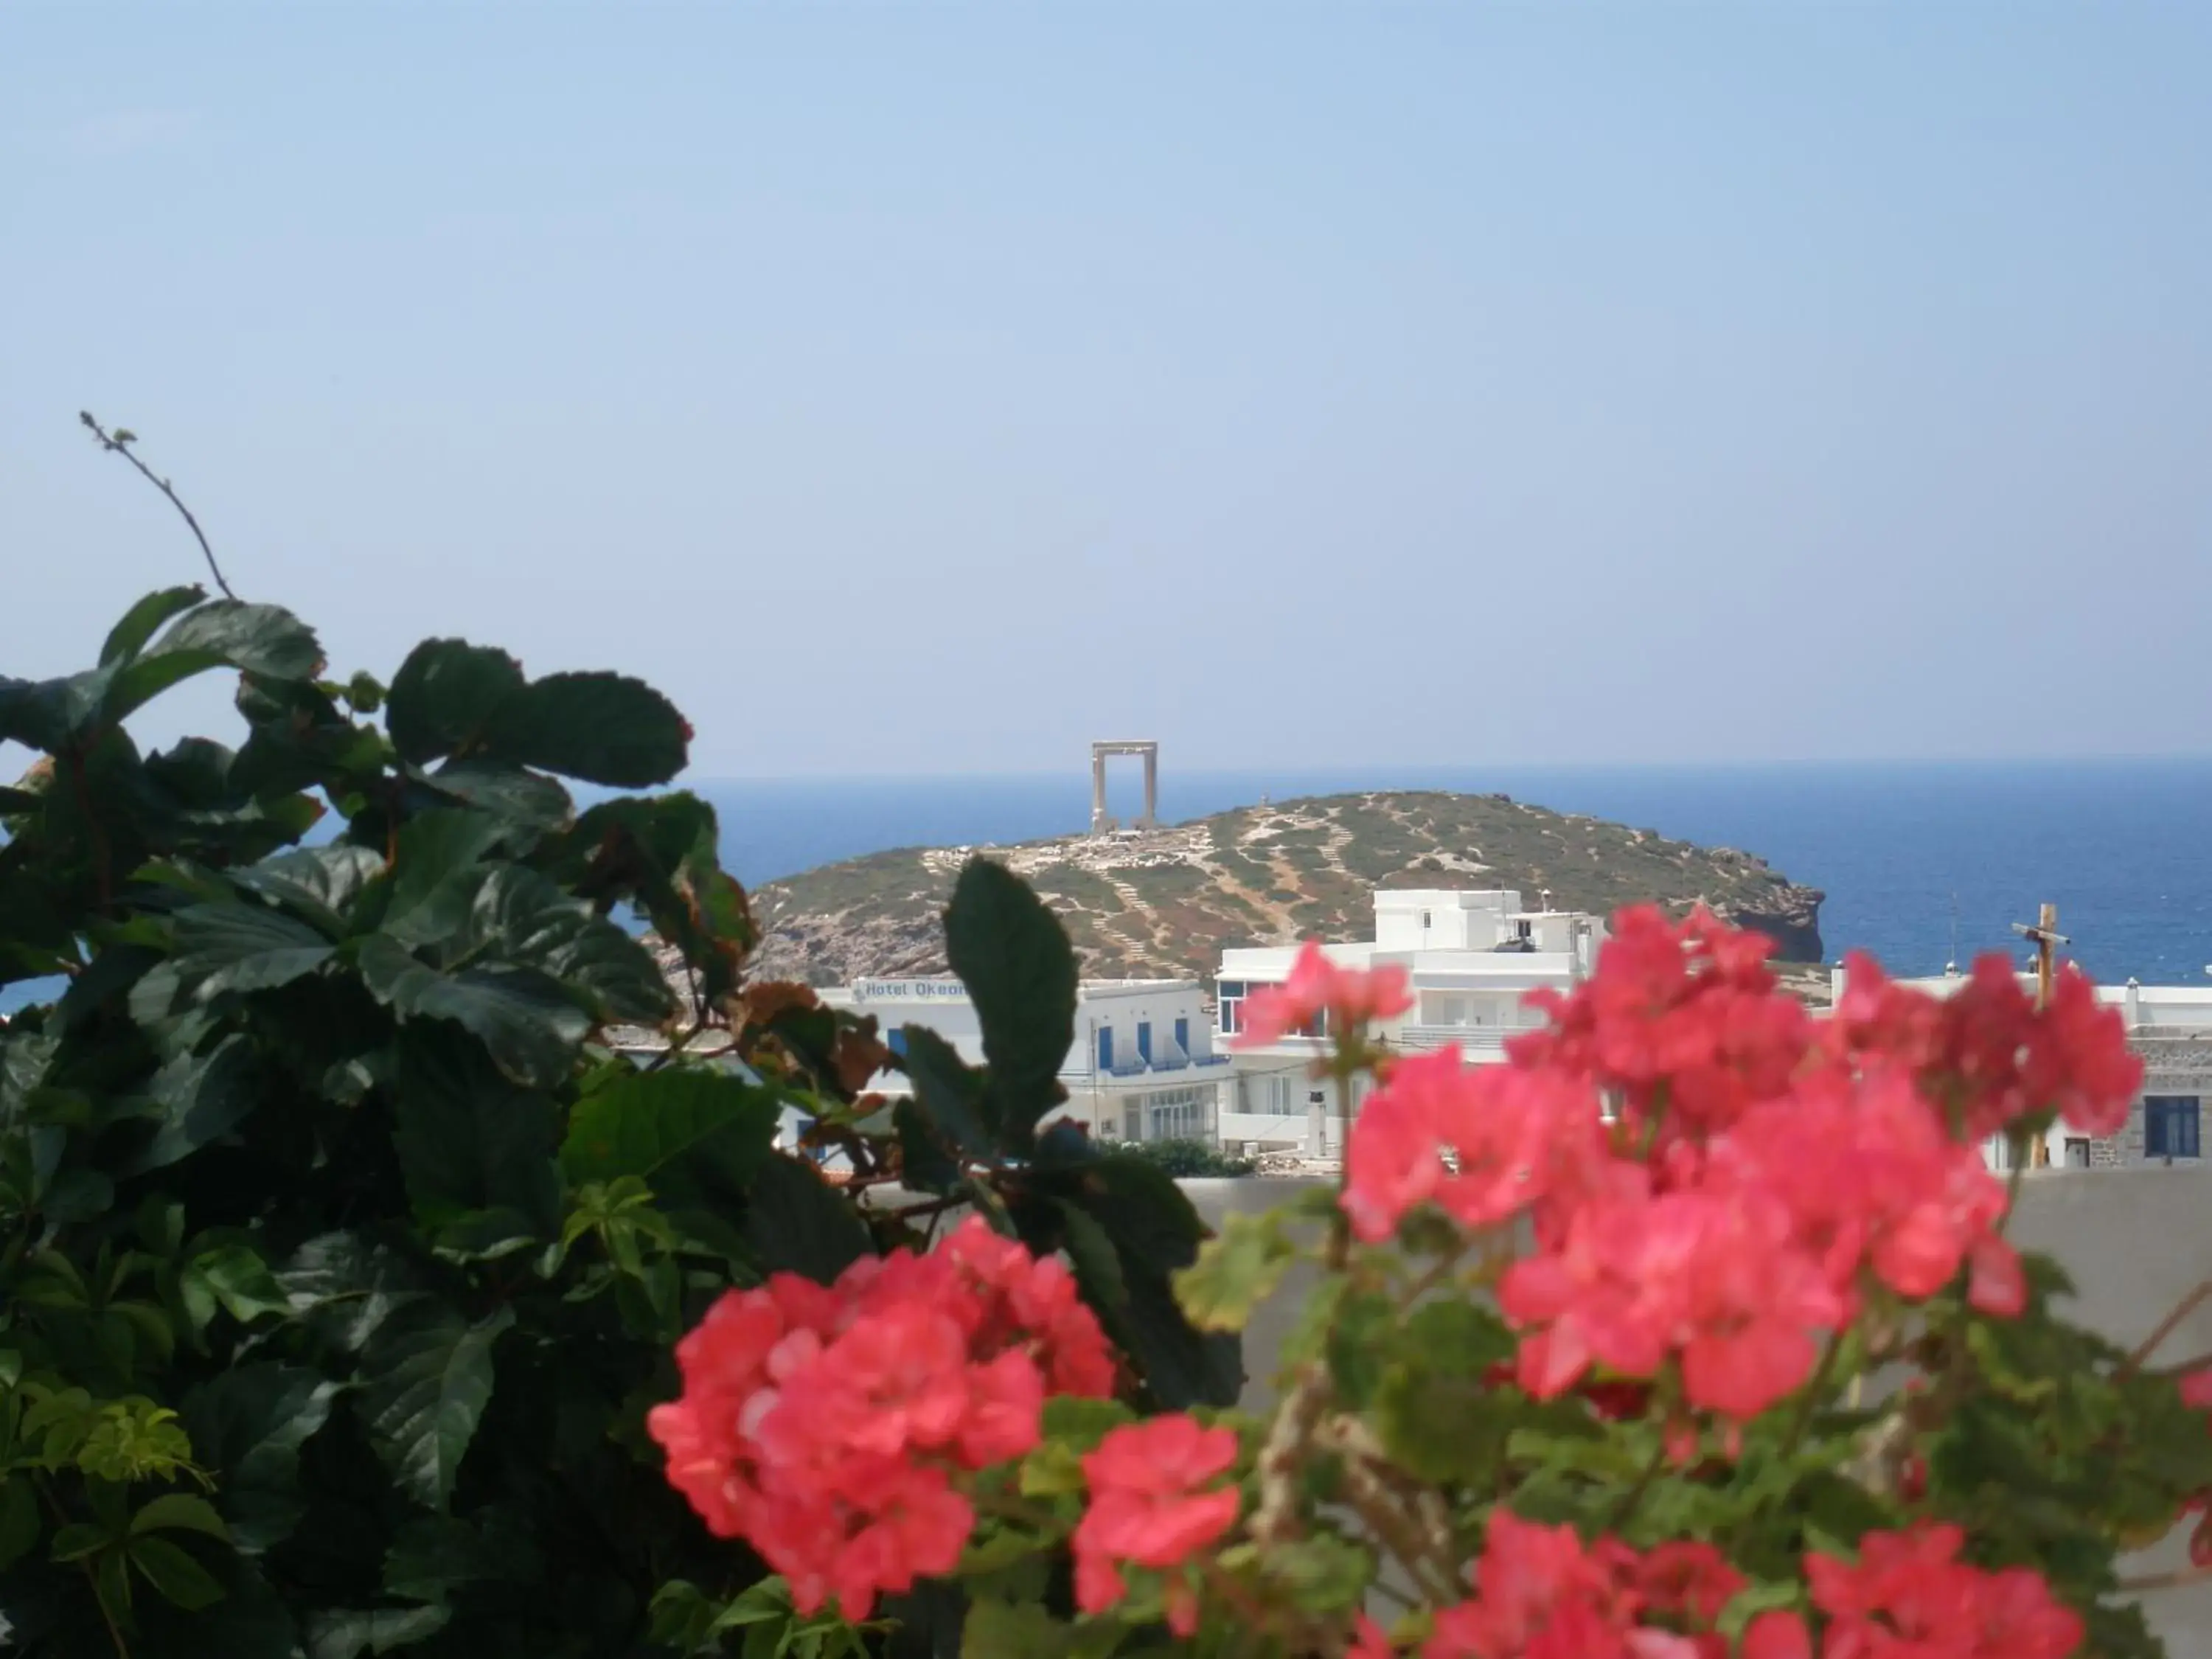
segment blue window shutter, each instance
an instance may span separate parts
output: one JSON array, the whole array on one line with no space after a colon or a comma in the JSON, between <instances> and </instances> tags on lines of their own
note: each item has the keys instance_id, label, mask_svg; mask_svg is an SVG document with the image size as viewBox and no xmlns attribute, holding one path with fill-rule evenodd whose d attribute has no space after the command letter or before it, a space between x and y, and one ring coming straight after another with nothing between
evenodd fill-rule
<instances>
[{"instance_id":1,"label":"blue window shutter","mask_svg":"<svg viewBox=\"0 0 2212 1659\"><path fill-rule=\"evenodd\" d=\"M1189 1020L1186 1018L1178 1018L1174 1024L1175 1040L1177 1048L1187 1056L1189 1051Z\"/></svg>"},{"instance_id":2,"label":"blue window shutter","mask_svg":"<svg viewBox=\"0 0 2212 1659\"><path fill-rule=\"evenodd\" d=\"M2198 1158L2201 1154L2201 1097L2147 1097L2143 1102L2144 1153L2148 1158Z\"/></svg>"},{"instance_id":3,"label":"blue window shutter","mask_svg":"<svg viewBox=\"0 0 2212 1659\"><path fill-rule=\"evenodd\" d=\"M1149 1021L1138 1023L1136 1036L1136 1046L1139 1056L1148 1064L1152 1059L1152 1028Z\"/></svg>"},{"instance_id":4,"label":"blue window shutter","mask_svg":"<svg viewBox=\"0 0 2212 1659\"><path fill-rule=\"evenodd\" d=\"M894 1028L885 1036L886 1046L894 1055L903 1057L908 1054L907 1033L903 1028Z\"/></svg>"},{"instance_id":5,"label":"blue window shutter","mask_svg":"<svg viewBox=\"0 0 2212 1659\"><path fill-rule=\"evenodd\" d=\"M1113 1065L1113 1031L1109 1026L1099 1030L1097 1033L1097 1070L1111 1072Z\"/></svg>"}]
</instances>

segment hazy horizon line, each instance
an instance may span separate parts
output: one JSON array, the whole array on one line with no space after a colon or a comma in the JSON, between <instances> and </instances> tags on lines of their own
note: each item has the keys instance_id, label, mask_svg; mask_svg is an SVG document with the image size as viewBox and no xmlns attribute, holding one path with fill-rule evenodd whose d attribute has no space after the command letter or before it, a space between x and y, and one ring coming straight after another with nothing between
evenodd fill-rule
<instances>
[{"instance_id":1,"label":"hazy horizon line","mask_svg":"<svg viewBox=\"0 0 2212 1659\"><path fill-rule=\"evenodd\" d=\"M1359 774L1426 777L1485 773L1532 775L1761 773L1784 771L1922 771L1967 769L1988 771L2164 766L2212 766L2212 750L2034 757L1956 757L1771 759L1767 760L1438 762L1395 763L1306 763L1275 767L1198 765L1170 772L1164 757L1160 774L1164 789L1174 775L1222 780L1320 779ZM861 785L959 782L1031 783L1060 779L1087 784L1085 768L1079 766L1061 769L820 772L685 772L680 780L690 785ZM1109 787L1118 793L1128 778L1119 769L1109 775Z\"/></svg>"}]
</instances>

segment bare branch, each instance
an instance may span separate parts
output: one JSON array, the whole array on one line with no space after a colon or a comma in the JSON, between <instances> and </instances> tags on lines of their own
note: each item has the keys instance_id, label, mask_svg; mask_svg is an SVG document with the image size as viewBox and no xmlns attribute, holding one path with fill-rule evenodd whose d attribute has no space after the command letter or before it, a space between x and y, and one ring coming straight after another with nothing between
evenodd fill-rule
<instances>
[{"instance_id":1,"label":"bare branch","mask_svg":"<svg viewBox=\"0 0 2212 1659\"><path fill-rule=\"evenodd\" d=\"M2116 1588L2120 1594L2134 1594L2187 1586L2212 1577L2212 1565L2190 1567L2120 1580Z\"/></svg>"},{"instance_id":2,"label":"bare branch","mask_svg":"<svg viewBox=\"0 0 2212 1659\"><path fill-rule=\"evenodd\" d=\"M135 434L119 427L112 434L88 412L81 412L80 420L106 450L122 456L166 496L186 522L198 543L217 588L228 599L235 602L238 598L223 575L209 541L198 521L167 479L157 477L129 447L135 440Z\"/></svg>"},{"instance_id":3,"label":"bare branch","mask_svg":"<svg viewBox=\"0 0 2212 1659\"><path fill-rule=\"evenodd\" d=\"M2190 1314L2212 1297L2212 1279L2208 1279L2193 1288L2130 1356L2116 1373L2116 1380L2124 1381L2139 1369Z\"/></svg>"}]
</instances>

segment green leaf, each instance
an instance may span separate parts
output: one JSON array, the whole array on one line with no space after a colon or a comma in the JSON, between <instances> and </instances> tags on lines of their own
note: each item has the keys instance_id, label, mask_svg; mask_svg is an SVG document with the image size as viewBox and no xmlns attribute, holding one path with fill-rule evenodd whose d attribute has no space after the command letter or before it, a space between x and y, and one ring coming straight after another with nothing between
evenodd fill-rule
<instances>
[{"instance_id":1,"label":"green leaf","mask_svg":"<svg viewBox=\"0 0 2212 1659\"><path fill-rule=\"evenodd\" d=\"M963 866L945 920L949 962L969 991L980 1022L1000 1133L1012 1150L1026 1150L1039 1119L1066 1097L1057 1077L1073 1043L1079 972L1076 957L1061 922L1028 885L1002 866L977 856Z\"/></svg>"},{"instance_id":2,"label":"green leaf","mask_svg":"<svg viewBox=\"0 0 2212 1659\"><path fill-rule=\"evenodd\" d=\"M137 1152L117 1164L117 1173L128 1177L165 1168L227 1135L252 1112L257 1102L253 1047L246 1037L234 1033L205 1056L183 1056L163 1066L150 1082L149 1093L159 1113L152 1135Z\"/></svg>"},{"instance_id":3,"label":"green leaf","mask_svg":"<svg viewBox=\"0 0 2212 1659\"><path fill-rule=\"evenodd\" d=\"M535 968L574 988L606 1019L657 1022L670 1013L673 1001L666 981L650 951L614 923L595 915L587 902L562 893L547 877L522 866L503 865L494 867L477 886L467 915L448 947L458 957L473 960L495 958Z\"/></svg>"},{"instance_id":4,"label":"green leaf","mask_svg":"<svg viewBox=\"0 0 2212 1659\"><path fill-rule=\"evenodd\" d=\"M450 1306L426 1300L403 1306L375 1333L364 1354L359 1401L371 1441L401 1489L416 1502L442 1513L494 1387L493 1346L514 1320L507 1307L472 1326Z\"/></svg>"},{"instance_id":5,"label":"green leaf","mask_svg":"<svg viewBox=\"0 0 2212 1659\"><path fill-rule=\"evenodd\" d=\"M467 920L477 889L489 873L481 860L512 833L512 827L495 816L464 807L434 807L418 813L401 827L395 839L391 892L380 929L412 948L442 941L457 932Z\"/></svg>"},{"instance_id":6,"label":"green leaf","mask_svg":"<svg viewBox=\"0 0 2212 1659\"><path fill-rule=\"evenodd\" d=\"M1115 1400L1057 1395L1047 1398L1042 1415L1042 1433L1049 1439L1069 1445L1080 1453L1094 1449L1107 1433L1135 1419L1128 1407Z\"/></svg>"},{"instance_id":7,"label":"green leaf","mask_svg":"<svg viewBox=\"0 0 2212 1659\"><path fill-rule=\"evenodd\" d=\"M230 872L236 883L299 914L331 939L343 938L349 930L345 914L367 884L384 872L385 860L371 848L341 843L325 846L290 849Z\"/></svg>"},{"instance_id":8,"label":"green leaf","mask_svg":"<svg viewBox=\"0 0 2212 1659\"><path fill-rule=\"evenodd\" d=\"M471 1212L503 1211L525 1217L537 1237L550 1237L557 1224L562 1197L555 1163L557 1107L549 1096L516 1085L497 1069L482 1046L451 1025L431 1022L407 1029L398 1044L399 1063L392 1094L395 1127L393 1144L416 1213L427 1225L439 1228Z\"/></svg>"},{"instance_id":9,"label":"green leaf","mask_svg":"<svg viewBox=\"0 0 2212 1659\"><path fill-rule=\"evenodd\" d=\"M1119 1153L1103 1157L1060 1178L1073 1182L1068 1199L1089 1214L1113 1244L1118 1289L1092 1252L1071 1249L1079 1282L1110 1334L1139 1368L1154 1398L1167 1409L1234 1404L1243 1385L1240 1341L1233 1333L1197 1331L1183 1316L1172 1290L1172 1275L1193 1263L1204 1228L1190 1202L1170 1177L1139 1154ZM1082 1241L1070 1233L1072 1248Z\"/></svg>"},{"instance_id":10,"label":"green leaf","mask_svg":"<svg viewBox=\"0 0 2212 1659\"><path fill-rule=\"evenodd\" d=\"M1062 1659L1070 1652L1073 1632L1036 1603L1011 1604L990 1599L978 1599L970 1603L962 1634L959 1659Z\"/></svg>"},{"instance_id":11,"label":"green leaf","mask_svg":"<svg viewBox=\"0 0 2212 1659\"><path fill-rule=\"evenodd\" d=\"M158 590L137 602L111 631L100 652L100 663L102 667L137 657L154 634L175 615L203 602L207 598L204 588L196 585Z\"/></svg>"},{"instance_id":12,"label":"green leaf","mask_svg":"<svg viewBox=\"0 0 2212 1659\"><path fill-rule=\"evenodd\" d=\"M452 1618L451 1609L441 1607L423 1607L404 1609L339 1610L315 1614L307 1620L307 1659L359 1659L363 1653L380 1655L423 1642L442 1631Z\"/></svg>"},{"instance_id":13,"label":"green leaf","mask_svg":"<svg viewBox=\"0 0 2212 1659\"><path fill-rule=\"evenodd\" d=\"M197 1000L204 1003L226 993L258 990L280 986L319 968L335 955L335 946L322 933L283 912L256 902L189 905L176 915L177 966Z\"/></svg>"},{"instance_id":14,"label":"green leaf","mask_svg":"<svg viewBox=\"0 0 2212 1659\"><path fill-rule=\"evenodd\" d=\"M937 1141L962 1162L996 1159L999 1137L984 1076L963 1060L949 1042L929 1027L910 1024L903 1028L908 1047L904 1065L915 1090L913 1103Z\"/></svg>"},{"instance_id":15,"label":"green leaf","mask_svg":"<svg viewBox=\"0 0 2212 1659\"><path fill-rule=\"evenodd\" d=\"M683 770L688 760L689 726L670 700L639 680L609 672L556 673L531 684L500 703L486 743L490 750L520 764L595 783L621 787L645 787L664 783Z\"/></svg>"},{"instance_id":16,"label":"green leaf","mask_svg":"<svg viewBox=\"0 0 2212 1659\"><path fill-rule=\"evenodd\" d=\"M126 1547L130 1562L164 1600L189 1612L208 1607L223 1598L225 1592L215 1577L177 1545L159 1536L135 1537Z\"/></svg>"},{"instance_id":17,"label":"green leaf","mask_svg":"<svg viewBox=\"0 0 2212 1659\"><path fill-rule=\"evenodd\" d=\"M1300 1252L1285 1234L1279 1218L1271 1213L1238 1213L1226 1217L1221 1234L1202 1244L1194 1265L1176 1273L1173 1281L1180 1305L1195 1327L1202 1330L1242 1331L1259 1304L1273 1294Z\"/></svg>"},{"instance_id":18,"label":"green leaf","mask_svg":"<svg viewBox=\"0 0 2212 1659\"><path fill-rule=\"evenodd\" d=\"M567 790L554 779L491 758L447 762L421 781L441 794L506 821L512 833L536 836L568 825L574 805Z\"/></svg>"},{"instance_id":19,"label":"green leaf","mask_svg":"<svg viewBox=\"0 0 2212 1659\"><path fill-rule=\"evenodd\" d=\"M43 1529L33 1476L28 1471L0 1475L0 1571L3 1571L36 1546Z\"/></svg>"},{"instance_id":20,"label":"green leaf","mask_svg":"<svg viewBox=\"0 0 2212 1659\"><path fill-rule=\"evenodd\" d=\"M303 1243L277 1275L298 1318L346 1353L359 1353L392 1314L421 1294L405 1262L395 1251L353 1232L339 1231L319 1235Z\"/></svg>"},{"instance_id":21,"label":"green leaf","mask_svg":"<svg viewBox=\"0 0 2212 1659\"><path fill-rule=\"evenodd\" d=\"M1486 1380L1491 1366L1509 1360L1516 1352L1516 1338L1492 1310L1457 1298L1438 1298L1417 1308L1388 1347L1391 1365L1376 1394L1372 1420L1393 1458L1420 1478L1435 1481L1480 1481L1496 1467L1500 1449L1512 1426L1534 1419L1525 1395ZM1438 1425L1453 1425L1451 1433L1438 1433Z\"/></svg>"},{"instance_id":22,"label":"green leaf","mask_svg":"<svg viewBox=\"0 0 2212 1659\"><path fill-rule=\"evenodd\" d=\"M789 1157L774 1156L763 1160L748 1195L745 1237L763 1271L790 1271L825 1284L872 1249L867 1230L850 1200L824 1182L810 1164Z\"/></svg>"},{"instance_id":23,"label":"green leaf","mask_svg":"<svg viewBox=\"0 0 2212 1659\"><path fill-rule=\"evenodd\" d=\"M250 1362L218 1373L185 1395L179 1411L197 1459L216 1475L216 1496L238 1549L251 1553L268 1549L291 1534L307 1507L297 1478L301 1449L326 1422L338 1385L306 1367Z\"/></svg>"},{"instance_id":24,"label":"green leaf","mask_svg":"<svg viewBox=\"0 0 2212 1659\"><path fill-rule=\"evenodd\" d=\"M1085 1293L1100 1310L1116 1317L1126 1317L1129 1299L1127 1285L1119 1251L1103 1225L1075 1201L1063 1199L1057 1203L1066 1235L1065 1248L1078 1273Z\"/></svg>"},{"instance_id":25,"label":"green leaf","mask_svg":"<svg viewBox=\"0 0 2212 1659\"><path fill-rule=\"evenodd\" d=\"M356 961L364 983L375 999L391 1007L403 1022L420 1018L447 1019L460 1024L483 1042L502 1073L526 1086L549 1086L564 1078L591 1027L591 1020L562 991L558 983L533 969L469 969L449 976L417 961L397 941L380 933L362 941Z\"/></svg>"},{"instance_id":26,"label":"green leaf","mask_svg":"<svg viewBox=\"0 0 2212 1659\"><path fill-rule=\"evenodd\" d=\"M229 1541L229 1529L212 1505L202 1498L188 1493L171 1493L154 1498L133 1515L129 1530L136 1535L151 1532L180 1530L197 1532L218 1540Z\"/></svg>"},{"instance_id":27,"label":"green leaf","mask_svg":"<svg viewBox=\"0 0 2212 1659\"><path fill-rule=\"evenodd\" d=\"M1345 1298L1328 1338L1325 1352L1338 1395L1352 1410L1365 1412L1382 1382L1391 1338L1398 1323L1398 1310L1393 1298L1374 1292L1357 1291Z\"/></svg>"},{"instance_id":28,"label":"green leaf","mask_svg":"<svg viewBox=\"0 0 2212 1659\"><path fill-rule=\"evenodd\" d=\"M673 1068L619 1075L576 1103L560 1154L561 1164L574 1184L629 1176L648 1179L666 1164L712 1137L727 1142L726 1167L738 1180L746 1180L771 1152L781 1118L781 1104L771 1091L726 1072Z\"/></svg>"},{"instance_id":29,"label":"green leaf","mask_svg":"<svg viewBox=\"0 0 2212 1659\"><path fill-rule=\"evenodd\" d=\"M205 654L243 672L277 680L309 680L319 672L324 655L313 631L290 612L278 606L218 599L182 615L143 656L148 659L171 655Z\"/></svg>"},{"instance_id":30,"label":"green leaf","mask_svg":"<svg viewBox=\"0 0 2212 1659\"><path fill-rule=\"evenodd\" d=\"M470 1584L501 1582L536 1586L544 1575L527 1514L513 1506L495 1507L467 1518L434 1517L415 1520L401 1528L384 1558L384 1586L387 1594L403 1600L443 1605Z\"/></svg>"},{"instance_id":31,"label":"green leaf","mask_svg":"<svg viewBox=\"0 0 2212 1659\"><path fill-rule=\"evenodd\" d=\"M101 706L102 719L118 724L139 708L180 682L216 668L229 667L277 681L310 681L319 670L323 655L313 632L282 607L218 599L183 614L143 655L116 665Z\"/></svg>"},{"instance_id":32,"label":"green leaf","mask_svg":"<svg viewBox=\"0 0 2212 1659\"><path fill-rule=\"evenodd\" d=\"M411 651L392 679L386 701L386 728L394 746L404 760L418 764L469 748L478 741L502 702L522 690L525 681L520 665L505 652L452 638L424 640Z\"/></svg>"},{"instance_id":33,"label":"green leaf","mask_svg":"<svg viewBox=\"0 0 2212 1659\"><path fill-rule=\"evenodd\" d=\"M185 1267L180 1287L198 1326L205 1327L218 1304L240 1322L248 1323L265 1314L289 1314L290 1304L268 1264L252 1248L231 1243L200 1255Z\"/></svg>"}]
</instances>

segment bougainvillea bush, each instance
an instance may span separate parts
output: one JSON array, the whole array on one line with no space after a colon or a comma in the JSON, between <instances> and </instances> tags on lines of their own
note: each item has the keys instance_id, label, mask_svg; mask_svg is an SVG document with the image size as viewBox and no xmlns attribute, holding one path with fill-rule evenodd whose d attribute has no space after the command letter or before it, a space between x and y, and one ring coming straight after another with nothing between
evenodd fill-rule
<instances>
[{"instance_id":1,"label":"bougainvillea bush","mask_svg":"<svg viewBox=\"0 0 2212 1659\"><path fill-rule=\"evenodd\" d=\"M946 940L987 1020L988 1073L920 1032L908 1054L916 1097L895 1110L862 1089L892 1058L873 1025L744 971L755 935L744 893L719 864L714 809L668 783L684 767L690 730L668 701L637 680L601 672L529 674L506 652L447 637L424 641L388 678L331 676L313 631L282 608L174 588L131 606L88 669L37 681L0 675L0 742L33 750L27 772L1 793L0 1094L0 1653L18 1659L680 1659L721 1651L927 1656L958 1646L962 1602L924 1585L863 1628L821 1611L815 1587L714 1537L668 1483L645 1415L678 1392L675 1343L728 1291L771 1283L793 1319L826 1320L787 1287L880 1268L878 1299L920 1295L911 1248L955 1205L987 1212L1028 1251L1076 1264L1046 1292L979 1248L966 1270L1001 1285L1000 1360L962 1394L1003 1390L998 1414L963 1425L961 1449L979 1467L1024 1452L1041 1400L1021 1393L1051 1343L1050 1389L1156 1411L1234 1401L1241 1382L1235 1337L1192 1327L1170 1284L1197 1255L1200 1223L1166 1172L1038 1123L1061 1099L1056 1072L1072 1039L1076 965L1043 905L999 866L979 863L961 878ZM239 732L150 748L133 731L167 689L208 673L235 678ZM777 1144L785 1121L811 1121L811 1147ZM897 1469L904 1442L854 1426ZM774 1490L832 1502L794 1471ZM814 1159L835 1148L845 1181L826 1181Z\"/></svg>"},{"instance_id":2,"label":"bougainvillea bush","mask_svg":"<svg viewBox=\"0 0 2212 1659\"><path fill-rule=\"evenodd\" d=\"M1339 970L1310 948L1280 991L1246 1005L1252 1039L1318 1028L1334 1034L1319 1066L1349 1103L1363 1075L1375 1084L1351 1127L1342 1183L1277 1214L1234 1217L1175 1285L1197 1325L1233 1332L1295 1273L1304 1304L1266 1417L1206 1408L1139 1414L1117 1389L1113 1348L1056 1255L1026 1249L1000 1218L973 1213L923 1252L861 1261L826 1285L786 1275L726 1296L678 1349L684 1392L648 1419L674 1482L714 1533L745 1541L781 1574L798 1608L865 1621L886 1597L937 1583L966 1597L966 1655L1419 1655L1423 1659L2045 1659L2158 1653L2118 1561L2202 1509L2212 1477L2207 1385L2069 1323L2062 1271L2008 1239L2012 1196L1978 1151L1992 1134L2026 1139L2059 1118L2087 1135L2115 1133L2141 1080L2118 1020L2069 969L2040 1007L1999 957L1941 1001L1892 983L1862 959L1831 1018L1779 992L1757 936L1635 909L1619 916L1595 972L1494 1066L1391 1051L1370 1034L1407 1003L1402 976Z\"/></svg>"}]
</instances>

